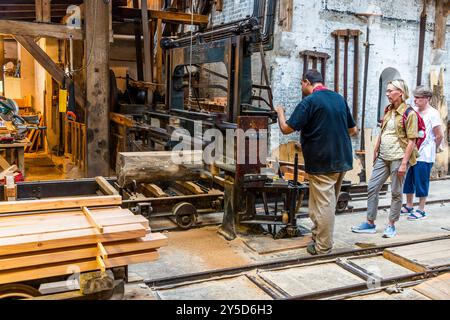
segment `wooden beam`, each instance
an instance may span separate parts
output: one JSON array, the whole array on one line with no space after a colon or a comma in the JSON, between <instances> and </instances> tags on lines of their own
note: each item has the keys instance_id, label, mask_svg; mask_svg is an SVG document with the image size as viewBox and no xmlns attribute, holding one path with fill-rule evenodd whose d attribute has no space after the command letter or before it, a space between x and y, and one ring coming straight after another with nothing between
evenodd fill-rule
<instances>
[{"instance_id":1,"label":"wooden beam","mask_svg":"<svg viewBox=\"0 0 450 320\"><path fill-rule=\"evenodd\" d=\"M117 205L121 205L123 199L118 195L107 195L109 196L85 197L72 197L56 198L36 200L8 201L10 202L0 202L0 213L11 213L24 212L32 210L34 211L43 210L74 208L87 206L96 206Z\"/></svg>"},{"instance_id":2,"label":"wooden beam","mask_svg":"<svg viewBox=\"0 0 450 320\"><path fill-rule=\"evenodd\" d=\"M160 19L164 22L169 23L176 23L191 24L191 14L187 13L179 12L173 12L154 10L148 10L148 19L153 19L155 20ZM133 18L137 18L141 19L141 9L130 8L124 7L114 7L113 12L114 16L129 19ZM192 23L195 25L203 25L208 24L210 18L206 15L202 15L194 14L193 16Z\"/></svg>"},{"instance_id":3,"label":"wooden beam","mask_svg":"<svg viewBox=\"0 0 450 320\"><path fill-rule=\"evenodd\" d=\"M95 179L101 191L107 195L119 195L119 193L104 177L98 176L94 178Z\"/></svg>"},{"instance_id":4,"label":"wooden beam","mask_svg":"<svg viewBox=\"0 0 450 320\"><path fill-rule=\"evenodd\" d=\"M1 91L0 91L2 96L5 96L5 90L4 75L3 66L5 63L5 56L4 37L2 36L0 36L0 67L1 65L0 74L0 79Z\"/></svg>"},{"instance_id":5,"label":"wooden beam","mask_svg":"<svg viewBox=\"0 0 450 320\"><path fill-rule=\"evenodd\" d=\"M10 20L0 20L0 34L5 34L48 38L46 37L61 39L68 39L71 37L75 40L82 40L84 36L82 30L78 29L70 28L64 25L60 24L41 23L35 22L18 21Z\"/></svg>"},{"instance_id":6,"label":"wooden beam","mask_svg":"<svg viewBox=\"0 0 450 320\"><path fill-rule=\"evenodd\" d=\"M99 233L103 233L104 231L104 229L103 225L99 224L93 216L90 210L86 207L82 207L82 211L89 222Z\"/></svg>"},{"instance_id":7,"label":"wooden beam","mask_svg":"<svg viewBox=\"0 0 450 320\"><path fill-rule=\"evenodd\" d=\"M435 19L434 42L434 49L440 49L445 50L445 44L446 28L448 12L449 1L445 0L436 0L435 9Z\"/></svg>"},{"instance_id":8,"label":"wooden beam","mask_svg":"<svg viewBox=\"0 0 450 320\"><path fill-rule=\"evenodd\" d=\"M110 91L109 84L110 73L109 68L109 17L111 13L111 1L107 4L103 1L85 0L85 33L93 35L95 31L95 37L87 37L85 48L87 65L86 76L86 128L87 132L86 155L86 173L88 177L99 176L109 176L110 173L109 168L110 155L109 150L109 120L108 113L110 103L109 98Z\"/></svg>"},{"instance_id":9,"label":"wooden beam","mask_svg":"<svg viewBox=\"0 0 450 320\"><path fill-rule=\"evenodd\" d=\"M153 68L152 57L150 53L151 49L152 43L150 39L149 28L149 22L147 6L147 0L141 0L141 17L143 34L144 44L143 48L144 52L144 81L149 82L153 82ZM152 95L153 91L149 88L147 91L147 104L152 103Z\"/></svg>"},{"instance_id":10,"label":"wooden beam","mask_svg":"<svg viewBox=\"0 0 450 320\"><path fill-rule=\"evenodd\" d=\"M52 60L40 46L35 43L33 38L28 36L23 36L17 35L13 37L33 56L33 57L60 85L62 85L65 77L64 71ZM84 98L83 90L76 85L75 86L75 91L78 93L75 95L75 99L78 104L83 107L85 103Z\"/></svg>"},{"instance_id":11,"label":"wooden beam","mask_svg":"<svg viewBox=\"0 0 450 320\"><path fill-rule=\"evenodd\" d=\"M6 283L10 283L12 278L16 282L22 282L27 280L40 279L60 275L69 275L73 273L72 269L69 265L75 263L73 262L64 262L51 265L44 265L38 268L13 269L6 272L0 273L0 284ZM108 259L105 263L105 267L109 268L126 265L152 261L159 258L159 253L156 251L151 251L149 252L132 254L124 256L120 256ZM99 269L96 259L75 261L79 273L80 272L85 272Z\"/></svg>"}]
</instances>

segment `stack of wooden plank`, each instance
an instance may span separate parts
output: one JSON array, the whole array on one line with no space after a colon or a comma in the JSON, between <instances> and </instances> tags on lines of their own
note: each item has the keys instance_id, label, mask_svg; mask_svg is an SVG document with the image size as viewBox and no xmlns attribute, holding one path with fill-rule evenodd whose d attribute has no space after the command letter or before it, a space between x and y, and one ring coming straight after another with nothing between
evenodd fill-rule
<instances>
[{"instance_id":1,"label":"stack of wooden plank","mask_svg":"<svg viewBox=\"0 0 450 320\"><path fill-rule=\"evenodd\" d=\"M25 148L25 152L33 152L31 151L37 152L39 148L43 146L43 135L46 133L39 129L31 129L27 134L27 138L30 142L30 145L26 146ZM39 126L44 126L44 119L42 115L39 115Z\"/></svg>"},{"instance_id":2,"label":"stack of wooden plank","mask_svg":"<svg viewBox=\"0 0 450 320\"><path fill-rule=\"evenodd\" d=\"M96 197L85 197L21 201L0 202L0 284L19 282L88 271L100 270L137 263L153 261L159 257L157 249L167 244L167 238L159 233L150 233L148 220L139 215L135 215L127 209L123 209L117 206L121 201L121 197L117 195ZM33 213L25 212L31 209L41 211ZM63 211L48 211L53 209L66 209Z\"/></svg>"}]
</instances>

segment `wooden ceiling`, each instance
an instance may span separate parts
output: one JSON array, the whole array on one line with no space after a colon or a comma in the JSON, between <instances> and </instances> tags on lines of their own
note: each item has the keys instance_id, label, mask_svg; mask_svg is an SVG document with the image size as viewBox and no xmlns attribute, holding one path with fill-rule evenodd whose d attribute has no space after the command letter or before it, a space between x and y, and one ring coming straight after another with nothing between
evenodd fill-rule
<instances>
[{"instance_id":1,"label":"wooden ceiling","mask_svg":"<svg viewBox=\"0 0 450 320\"><path fill-rule=\"evenodd\" d=\"M14 20L29 21L33 21L36 19L35 4L35 0L2 0L0 3L0 19ZM52 22L60 22L62 18L66 15L66 10L69 5L79 5L83 3L83 0L51 0L51 14ZM113 6L127 6L127 0L113 0Z\"/></svg>"}]
</instances>

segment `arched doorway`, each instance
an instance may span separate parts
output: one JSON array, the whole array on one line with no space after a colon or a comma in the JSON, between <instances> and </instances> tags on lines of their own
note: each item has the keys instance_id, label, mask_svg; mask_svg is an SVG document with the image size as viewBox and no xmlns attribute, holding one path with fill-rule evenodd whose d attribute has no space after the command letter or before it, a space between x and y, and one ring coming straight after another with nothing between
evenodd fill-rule
<instances>
[{"instance_id":1,"label":"arched doorway","mask_svg":"<svg viewBox=\"0 0 450 320\"><path fill-rule=\"evenodd\" d=\"M386 87L389 81L393 81L392 80L401 78L399 72L395 68L389 67L385 69L384 69L380 76L379 83L379 95L378 108L377 121L380 122L384 114L384 109L389 103L389 102L385 94Z\"/></svg>"}]
</instances>

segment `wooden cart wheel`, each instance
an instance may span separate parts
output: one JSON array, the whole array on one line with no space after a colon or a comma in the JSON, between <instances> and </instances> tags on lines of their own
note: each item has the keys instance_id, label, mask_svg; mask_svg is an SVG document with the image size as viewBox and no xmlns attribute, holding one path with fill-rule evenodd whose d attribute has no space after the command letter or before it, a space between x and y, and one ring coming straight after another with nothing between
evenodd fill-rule
<instances>
[{"instance_id":1,"label":"wooden cart wheel","mask_svg":"<svg viewBox=\"0 0 450 320\"><path fill-rule=\"evenodd\" d=\"M3 284L5 285L0 285L0 300L3 299L7 299L14 300L19 299L30 298L38 296L41 296L41 293L35 288L27 285L21 284Z\"/></svg>"}]
</instances>

